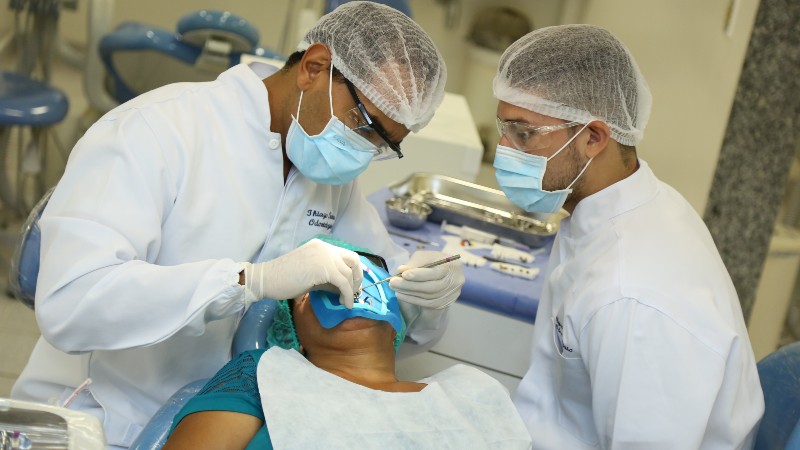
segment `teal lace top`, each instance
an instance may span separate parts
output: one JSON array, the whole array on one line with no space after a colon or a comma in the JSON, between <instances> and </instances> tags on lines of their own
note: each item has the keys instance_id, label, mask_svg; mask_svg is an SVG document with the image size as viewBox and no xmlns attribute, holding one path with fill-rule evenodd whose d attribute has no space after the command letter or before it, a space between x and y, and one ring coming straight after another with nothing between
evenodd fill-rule
<instances>
[{"instance_id":1,"label":"teal lace top","mask_svg":"<svg viewBox=\"0 0 800 450\"><path fill-rule=\"evenodd\" d=\"M229 362L191 399L185 405L174 418L171 433L180 421L189 414L204 411L228 411L246 414L265 420L259 392L256 372L259 360L267 349L258 349L244 352ZM247 446L245 450L268 449L273 449L269 435L268 429L265 423Z\"/></svg>"}]
</instances>

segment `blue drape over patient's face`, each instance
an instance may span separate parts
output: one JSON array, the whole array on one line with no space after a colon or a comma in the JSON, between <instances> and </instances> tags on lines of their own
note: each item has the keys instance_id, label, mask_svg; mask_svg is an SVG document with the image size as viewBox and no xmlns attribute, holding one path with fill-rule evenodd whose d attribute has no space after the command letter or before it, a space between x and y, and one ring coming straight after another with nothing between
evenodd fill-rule
<instances>
[{"instance_id":1,"label":"blue drape over patient's face","mask_svg":"<svg viewBox=\"0 0 800 450\"><path fill-rule=\"evenodd\" d=\"M338 295L325 291L310 291L309 298L314 312L321 325L326 328L332 328L348 318L359 317L388 322L398 333L402 333L402 319L395 293L389 286L389 282L376 285L362 289L360 297L355 300L352 310L340 304ZM378 266L364 256L360 256L364 276L362 286L368 286L391 275L382 267Z\"/></svg>"}]
</instances>

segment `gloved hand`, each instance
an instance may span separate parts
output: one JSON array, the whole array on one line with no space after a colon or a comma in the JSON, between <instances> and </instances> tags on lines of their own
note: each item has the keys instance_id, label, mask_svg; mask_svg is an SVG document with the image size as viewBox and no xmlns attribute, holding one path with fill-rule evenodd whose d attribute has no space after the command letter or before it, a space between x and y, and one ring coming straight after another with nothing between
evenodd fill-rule
<instances>
[{"instance_id":1,"label":"gloved hand","mask_svg":"<svg viewBox=\"0 0 800 450\"><path fill-rule=\"evenodd\" d=\"M421 250L414 253L406 264L399 266L398 271L403 277L395 277L390 280L390 286L396 293L398 300L428 308L439 309L445 308L454 302L459 296L465 280L460 260L453 261L431 268L418 268L421 266L450 256L441 252Z\"/></svg>"},{"instance_id":2,"label":"gloved hand","mask_svg":"<svg viewBox=\"0 0 800 450\"><path fill-rule=\"evenodd\" d=\"M360 258L356 253L324 242L318 239L313 239L303 245L282 256L267 262L253 264L245 262L245 274L244 285L251 295L249 296L254 302L264 298L277 299L291 299L313 290L324 290L340 293L340 303L351 309L354 301L354 287L361 287L363 276Z\"/></svg>"}]
</instances>

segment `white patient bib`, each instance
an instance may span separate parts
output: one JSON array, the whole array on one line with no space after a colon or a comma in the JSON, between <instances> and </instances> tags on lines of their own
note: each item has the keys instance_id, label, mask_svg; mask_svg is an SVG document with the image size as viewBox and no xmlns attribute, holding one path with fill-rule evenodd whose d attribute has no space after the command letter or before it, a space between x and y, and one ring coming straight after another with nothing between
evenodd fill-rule
<instances>
[{"instance_id":1,"label":"white patient bib","mask_svg":"<svg viewBox=\"0 0 800 450\"><path fill-rule=\"evenodd\" d=\"M464 449L504 449L531 448L531 440L506 391L497 381L474 368L458 365L419 382L429 384L421 392L405 393L391 393L366 388L317 368L296 351L273 348L263 354L258 364L257 379L266 422L274 448L287 449L390 449Z\"/></svg>"}]
</instances>

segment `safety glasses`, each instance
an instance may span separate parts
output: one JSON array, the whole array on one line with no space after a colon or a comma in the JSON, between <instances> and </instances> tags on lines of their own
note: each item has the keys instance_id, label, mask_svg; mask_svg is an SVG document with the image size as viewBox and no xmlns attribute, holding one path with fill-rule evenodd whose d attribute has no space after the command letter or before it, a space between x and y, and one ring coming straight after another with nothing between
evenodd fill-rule
<instances>
[{"instance_id":1,"label":"safety glasses","mask_svg":"<svg viewBox=\"0 0 800 450\"><path fill-rule=\"evenodd\" d=\"M516 149L527 153L539 151L555 145L554 138L551 133L556 131L573 127L582 124L578 122L569 122L557 125L541 126L536 126L525 122L509 121L502 121L498 118L496 118L497 129L501 137L505 136L509 139Z\"/></svg>"},{"instance_id":2,"label":"safety glasses","mask_svg":"<svg viewBox=\"0 0 800 450\"><path fill-rule=\"evenodd\" d=\"M383 160L404 157L398 144L392 143L386 132L380 124L372 119L367 112L365 107L359 98L352 83L345 79L345 83L356 105L356 107L348 111L345 116L345 124L348 129L354 133L367 140L375 146L375 154L372 160Z\"/></svg>"}]
</instances>

